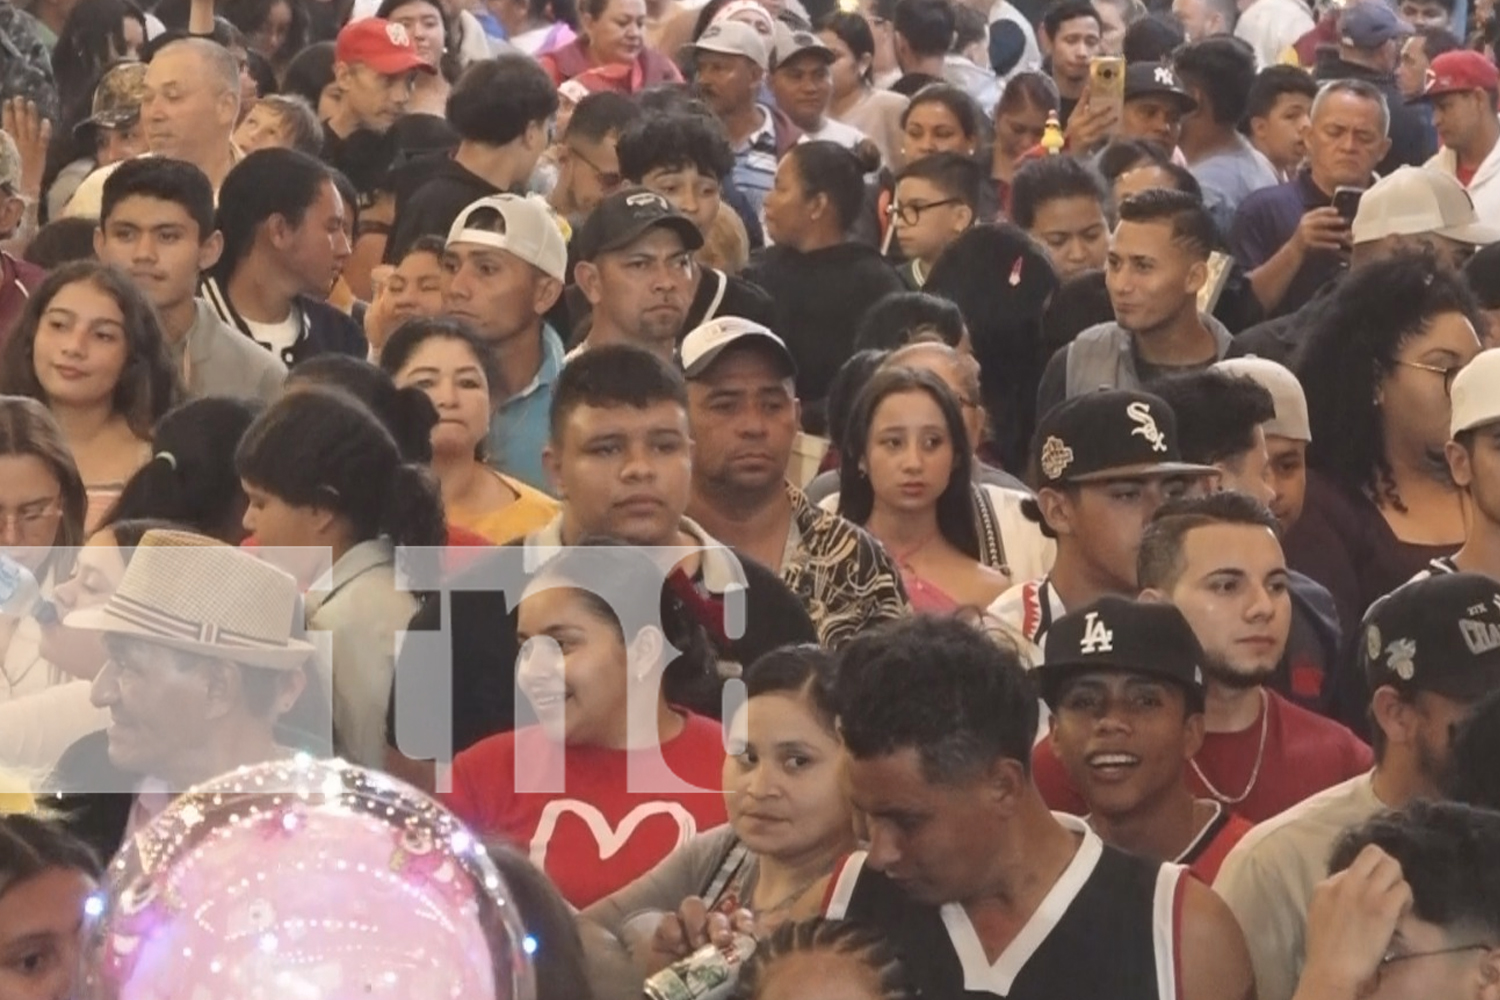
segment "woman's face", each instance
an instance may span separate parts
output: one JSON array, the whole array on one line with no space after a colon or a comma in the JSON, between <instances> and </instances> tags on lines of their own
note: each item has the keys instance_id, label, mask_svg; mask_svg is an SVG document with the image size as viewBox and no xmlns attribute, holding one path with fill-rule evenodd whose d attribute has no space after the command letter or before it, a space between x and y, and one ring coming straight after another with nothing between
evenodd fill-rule
<instances>
[{"instance_id":1,"label":"woman's face","mask_svg":"<svg viewBox=\"0 0 1500 1000\"><path fill-rule=\"evenodd\" d=\"M291 5L283 0L271 6L263 23L254 31L249 34L248 40L250 47L268 60L274 60L286 42L293 24L293 14Z\"/></svg>"},{"instance_id":2,"label":"woman's face","mask_svg":"<svg viewBox=\"0 0 1500 1000\"><path fill-rule=\"evenodd\" d=\"M644 47L646 11L645 0L609 0L598 19L583 14L582 24L589 43L590 52L597 64L618 64L631 62L638 57Z\"/></svg>"},{"instance_id":3,"label":"woman's face","mask_svg":"<svg viewBox=\"0 0 1500 1000\"><path fill-rule=\"evenodd\" d=\"M342 91L335 82L330 82L320 91L317 112L320 121L327 121L338 113L342 103L343 97Z\"/></svg>"},{"instance_id":4,"label":"woman's face","mask_svg":"<svg viewBox=\"0 0 1500 1000\"><path fill-rule=\"evenodd\" d=\"M35 573L40 572L57 537L62 517L62 485L47 463L35 455L13 454L0 457L0 544L6 553Z\"/></svg>"},{"instance_id":5,"label":"woman's face","mask_svg":"<svg viewBox=\"0 0 1500 1000\"><path fill-rule=\"evenodd\" d=\"M627 652L617 625L603 615L577 589L555 585L529 591L518 606L518 640L521 646L517 667L517 683L531 705L539 723L551 738L572 745L620 747L626 742L628 682Z\"/></svg>"},{"instance_id":6,"label":"woman's face","mask_svg":"<svg viewBox=\"0 0 1500 1000\"><path fill-rule=\"evenodd\" d=\"M418 56L435 66L441 61L445 46L444 27L441 10L436 6L423 0L400 5L390 12L390 20L405 27L412 40Z\"/></svg>"},{"instance_id":7,"label":"woman's face","mask_svg":"<svg viewBox=\"0 0 1500 1000\"><path fill-rule=\"evenodd\" d=\"M232 141L247 154L258 150L270 148L290 148L290 139L281 112L258 102L248 113L233 133Z\"/></svg>"},{"instance_id":8,"label":"woman's face","mask_svg":"<svg viewBox=\"0 0 1500 1000\"><path fill-rule=\"evenodd\" d=\"M8 1000L68 1000L73 996L81 960L82 930L86 900L98 887L87 874L67 868L51 868L9 887L0 898L0 996Z\"/></svg>"},{"instance_id":9,"label":"woman's face","mask_svg":"<svg viewBox=\"0 0 1500 1000\"><path fill-rule=\"evenodd\" d=\"M972 156L976 148L976 138L965 133L963 125L945 103L929 100L910 106L905 125L903 149L907 162L912 162L937 152L955 152Z\"/></svg>"},{"instance_id":10,"label":"woman's face","mask_svg":"<svg viewBox=\"0 0 1500 1000\"><path fill-rule=\"evenodd\" d=\"M1407 339L1396 351L1396 362L1376 389L1388 450L1397 449L1414 459L1427 458L1444 464L1444 446L1449 438L1451 403L1447 387L1452 381L1433 369L1453 370L1468 364L1480 350L1478 335L1469 320L1461 313L1443 313L1431 318L1421 332Z\"/></svg>"},{"instance_id":11,"label":"woman's face","mask_svg":"<svg viewBox=\"0 0 1500 1000\"><path fill-rule=\"evenodd\" d=\"M108 405L127 361L128 349L123 312L114 297L86 278L62 286L42 312L34 344L35 373L50 406L62 405L75 407Z\"/></svg>"},{"instance_id":12,"label":"woman's face","mask_svg":"<svg viewBox=\"0 0 1500 1000\"><path fill-rule=\"evenodd\" d=\"M922 389L891 393L875 407L866 448L865 468L876 502L897 511L919 511L934 505L949 483L954 467L954 447L943 412L931 395Z\"/></svg>"},{"instance_id":13,"label":"woman's face","mask_svg":"<svg viewBox=\"0 0 1500 1000\"><path fill-rule=\"evenodd\" d=\"M809 200L806 196L799 167L794 156L790 153L781 159L774 179L772 191L768 192L763 204L764 222L767 233L775 243L795 248L800 246L813 221L809 217Z\"/></svg>"},{"instance_id":14,"label":"woman's face","mask_svg":"<svg viewBox=\"0 0 1500 1000\"><path fill-rule=\"evenodd\" d=\"M436 408L440 419L431 434L434 453L443 456L474 455L477 447L488 435L490 411L490 388L478 360L464 341L445 337L430 337L416 349L394 378L398 387L417 387L427 394Z\"/></svg>"},{"instance_id":15,"label":"woman's face","mask_svg":"<svg viewBox=\"0 0 1500 1000\"><path fill-rule=\"evenodd\" d=\"M1041 142L1046 126L1047 112L1022 100L1015 108L997 114L995 143L998 151L1007 159L1015 159Z\"/></svg>"},{"instance_id":16,"label":"woman's face","mask_svg":"<svg viewBox=\"0 0 1500 1000\"><path fill-rule=\"evenodd\" d=\"M863 75L869 60L869 56L862 62L856 58L847 44L833 31L825 30L819 33L819 37L835 53L836 59L830 66L834 101L839 100L863 87L865 83Z\"/></svg>"},{"instance_id":17,"label":"woman's face","mask_svg":"<svg viewBox=\"0 0 1500 1000\"><path fill-rule=\"evenodd\" d=\"M73 611L99 606L108 600L123 577L127 565L112 530L102 529L94 534L79 551L71 578L56 586L53 597L59 621L43 626L40 651L45 659L76 678L92 681L108 658L99 632L69 629L63 622Z\"/></svg>"},{"instance_id":18,"label":"woman's face","mask_svg":"<svg viewBox=\"0 0 1500 1000\"><path fill-rule=\"evenodd\" d=\"M135 17L127 17L122 20L123 49L118 48L114 39L109 39L110 58L112 62L127 60L139 60L141 51L146 41L146 35L143 23Z\"/></svg>"},{"instance_id":19,"label":"woman's face","mask_svg":"<svg viewBox=\"0 0 1500 1000\"><path fill-rule=\"evenodd\" d=\"M443 310L443 272L441 259L432 253L413 252L406 255L387 280L385 290L390 297L391 315L396 322L413 317L427 317L439 315Z\"/></svg>"},{"instance_id":20,"label":"woman's face","mask_svg":"<svg viewBox=\"0 0 1500 1000\"><path fill-rule=\"evenodd\" d=\"M737 713L730 727L730 755L725 758L723 777L727 811L737 836L754 852L790 862L853 842L852 811L840 786L841 749L836 736L813 711L806 698L787 691L752 697Z\"/></svg>"}]
</instances>

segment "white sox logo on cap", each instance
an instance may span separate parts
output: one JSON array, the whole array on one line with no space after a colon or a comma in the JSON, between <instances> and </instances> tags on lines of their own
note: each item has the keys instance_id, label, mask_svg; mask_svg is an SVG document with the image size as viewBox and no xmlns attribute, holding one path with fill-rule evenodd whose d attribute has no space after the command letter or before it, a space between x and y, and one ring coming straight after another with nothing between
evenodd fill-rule
<instances>
[{"instance_id":1,"label":"white sox logo on cap","mask_svg":"<svg viewBox=\"0 0 1500 1000\"><path fill-rule=\"evenodd\" d=\"M1142 437L1151 444L1152 450L1159 453L1168 451L1168 445L1152 414L1148 403L1139 400L1127 404L1126 414L1137 426L1131 433Z\"/></svg>"}]
</instances>

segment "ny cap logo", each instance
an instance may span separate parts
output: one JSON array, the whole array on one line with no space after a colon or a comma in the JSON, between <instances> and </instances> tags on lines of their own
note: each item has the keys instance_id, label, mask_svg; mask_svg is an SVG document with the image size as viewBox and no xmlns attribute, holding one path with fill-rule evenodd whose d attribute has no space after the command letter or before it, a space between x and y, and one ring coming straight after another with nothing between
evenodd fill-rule
<instances>
[{"instance_id":1,"label":"ny cap logo","mask_svg":"<svg viewBox=\"0 0 1500 1000\"><path fill-rule=\"evenodd\" d=\"M1098 617L1098 612L1090 612L1086 613L1084 634L1080 646L1080 651L1086 654L1104 653L1113 652L1113 633Z\"/></svg>"},{"instance_id":2,"label":"ny cap logo","mask_svg":"<svg viewBox=\"0 0 1500 1000\"><path fill-rule=\"evenodd\" d=\"M1159 84L1164 86L1175 87L1176 83L1172 70L1168 67L1164 66L1158 66L1154 72L1155 81Z\"/></svg>"},{"instance_id":3,"label":"ny cap logo","mask_svg":"<svg viewBox=\"0 0 1500 1000\"><path fill-rule=\"evenodd\" d=\"M1166 452L1168 448L1164 435L1157 425L1148 403L1139 400L1128 404L1126 409L1127 417L1138 426L1131 432L1132 436L1139 435L1149 442L1154 452Z\"/></svg>"}]
</instances>

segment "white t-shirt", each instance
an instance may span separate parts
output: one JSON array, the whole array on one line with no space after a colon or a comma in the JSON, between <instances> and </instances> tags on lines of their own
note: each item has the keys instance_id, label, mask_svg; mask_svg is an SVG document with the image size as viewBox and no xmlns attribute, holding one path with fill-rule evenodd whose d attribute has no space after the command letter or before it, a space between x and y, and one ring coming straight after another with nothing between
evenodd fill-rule
<instances>
[{"instance_id":1,"label":"white t-shirt","mask_svg":"<svg viewBox=\"0 0 1500 1000\"><path fill-rule=\"evenodd\" d=\"M295 308L284 321L271 324L264 324L247 319L243 320L253 339L259 343L270 348L276 356L280 356L282 351L289 349L296 343L301 331L300 319Z\"/></svg>"},{"instance_id":2,"label":"white t-shirt","mask_svg":"<svg viewBox=\"0 0 1500 1000\"><path fill-rule=\"evenodd\" d=\"M804 137L805 141L830 141L849 149L853 149L858 143L866 139L864 133L852 126L836 120L830 117L825 117L823 126L814 132L806 133Z\"/></svg>"}]
</instances>

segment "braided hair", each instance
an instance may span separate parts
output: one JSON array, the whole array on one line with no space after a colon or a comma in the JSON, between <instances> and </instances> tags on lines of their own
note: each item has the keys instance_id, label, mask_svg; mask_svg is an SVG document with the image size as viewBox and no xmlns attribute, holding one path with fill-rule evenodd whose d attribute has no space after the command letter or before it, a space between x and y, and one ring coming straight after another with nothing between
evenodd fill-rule
<instances>
[{"instance_id":1,"label":"braided hair","mask_svg":"<svg viewBox=\"0 0 1500 1000\"><path fill-rule=\"evenodd\" d=\"M760 993L770 970L778 960L792 955L834 952L856 958L873 974L878 984L880 1000L915 1000L917 994L908 981L904 968L895 950L879 932L864 925L843 921L814 918L805 921L783 923L767 938L760 941L756 950L741 969L733 1000L754 1000Z\"/></svg>"}]
</instances>

